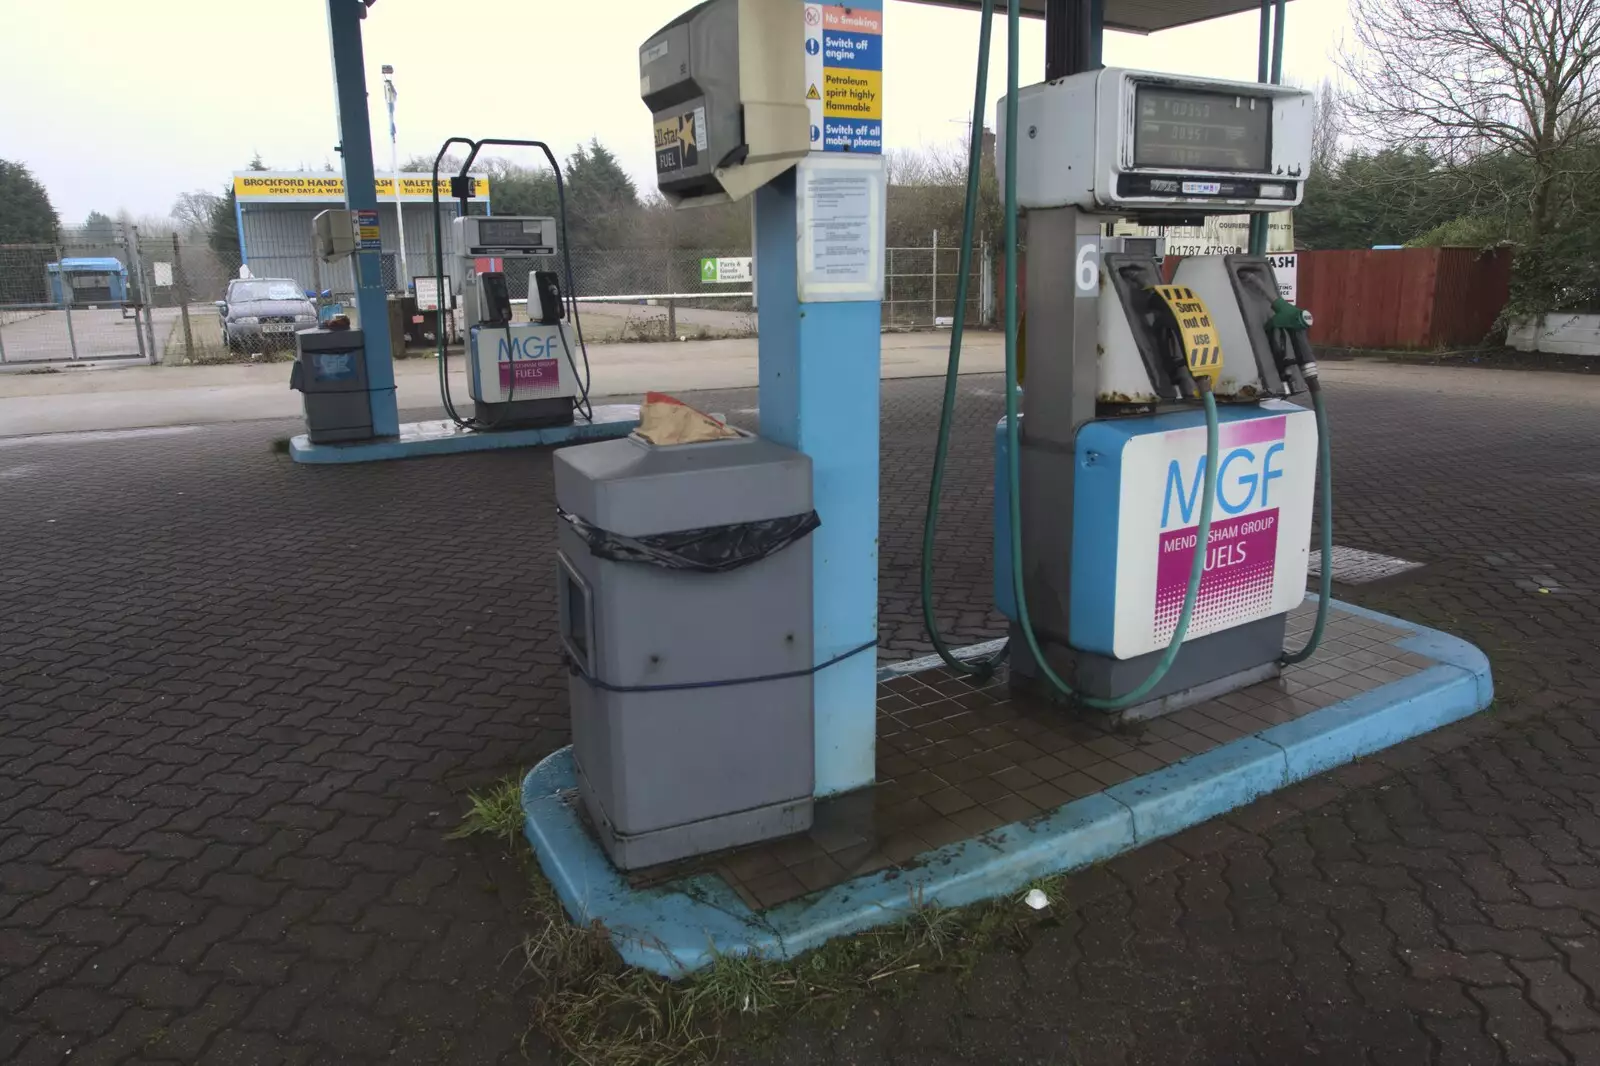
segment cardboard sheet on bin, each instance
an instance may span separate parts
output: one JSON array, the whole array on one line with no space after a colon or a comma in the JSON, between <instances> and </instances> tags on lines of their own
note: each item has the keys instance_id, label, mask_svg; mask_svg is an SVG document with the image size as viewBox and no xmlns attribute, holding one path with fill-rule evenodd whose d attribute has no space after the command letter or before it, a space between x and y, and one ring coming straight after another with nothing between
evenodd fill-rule
<instances>
[{"instance_id":1,"label":"cardboard sheet on bin","mask_svg":"<svg viewBox=\"0 0 1600 1066\"><path fill-rule=\"evenodd\" d=\"M686 444L732 438L738 436L738 431L671 396L656 392L649 392L640 411L640 423L636 433L650 444L660 446Z\"/></svg>"}]
</instances>

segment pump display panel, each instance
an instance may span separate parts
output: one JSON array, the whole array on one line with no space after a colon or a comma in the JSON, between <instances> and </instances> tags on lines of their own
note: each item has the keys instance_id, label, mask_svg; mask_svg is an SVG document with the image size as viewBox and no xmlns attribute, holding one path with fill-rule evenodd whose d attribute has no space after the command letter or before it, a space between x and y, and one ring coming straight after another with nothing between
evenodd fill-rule
<instances>
[{"instance_id":1,"label":"pump display panel","mask_svg":"<svg viewBox=\"0 0 1600 1066\"><path fill-rule=\"evenodd\" d=\"M485 244L509 247L514 246L541 246L543 232L536 227L525 228L521 219L484 219L477 224L478 240Z\"/></svg>"},{"instance_id":2,"label":"pump display panel","mask_svg":"<svg viewBox=\"0 0 1600 1066\"><path fill-rule=\"evenodd\" d=\"M557 227L555 218L536 216L463 216L453 220L456 254L472 257L516 257L553 255L557 250Z\"/></svg>"},{"instance_id":3,"label":"pump display panel","mask_svg":"<svg viewBox=\"0 0 1600 1066\"><path fill-rule=\"evenodd\" d=\"M1133 160L1135 166L1258 172L1270 170L1272 101L1265 98L1141 85L1135 88L1136 125L1134 129Z\"/></svg>"},{"instance_id":4,"label":"pump display panel","mask_svg":"<svg viewBox=\"0 0 1600 1066\"><path fill-rule=\"evenodd\" d=\"M1105 67L1020 89L1017 100L1016 186L1019 206L1030 209L1074 206L1092 213L1169 223L1219 214L1286 210L1299 204L1310 165L1312 93L1293 87ZM1003 100L996 115L1001 140L996 152L1003 168L1006 153Z\"/></svg>"}]
</instances>

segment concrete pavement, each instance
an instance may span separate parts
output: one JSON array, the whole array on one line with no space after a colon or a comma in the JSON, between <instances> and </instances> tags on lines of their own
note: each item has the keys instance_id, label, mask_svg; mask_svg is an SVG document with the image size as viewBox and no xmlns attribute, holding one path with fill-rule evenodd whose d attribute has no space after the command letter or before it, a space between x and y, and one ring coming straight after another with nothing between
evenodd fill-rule
<instances>
[{"instance_id":1,"label":"concrete pavement","mask_svg":"<svg viewBox=\"0 0 1600 1066\"><path fill-rule=\"evenodd\" d=\"M148 366L65 370L54 374L0 374L0 436L228 422L268 418L297 418L301 411L300 397L288 388L289 363L186 367ZM648 391L743 388L757 384L757 340L751 338L734 340L589 345L593 396L632 397ZM885 334L882 339L882 376L886 379L943 375L948 355L949 333ZM400 410L436 410L440 406L436 360L424 356L395 364ZM990 373L1003 369L1003 343L998 333L968 333L962 362L965 372ZM467 395L464 362L454 353L450 358L453 397L463 403Z\"/></svg>"}]
</instances>

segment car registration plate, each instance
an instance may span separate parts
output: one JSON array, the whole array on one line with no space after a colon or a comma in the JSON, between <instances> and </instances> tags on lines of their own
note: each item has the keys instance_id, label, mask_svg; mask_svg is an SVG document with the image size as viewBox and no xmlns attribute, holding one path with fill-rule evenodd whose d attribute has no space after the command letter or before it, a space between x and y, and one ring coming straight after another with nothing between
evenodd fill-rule
<instances>
[{"instance_id":1,"label":"car registration plate","mask_svg":"<svg viewBox=\"0 0 1600 1066\"><path fill-rule=\"evenodd\" d=\"M293 323L269 323L262 326L263 332L272 333L285 333L293 331Z\"/></svg>"}]
</instances>

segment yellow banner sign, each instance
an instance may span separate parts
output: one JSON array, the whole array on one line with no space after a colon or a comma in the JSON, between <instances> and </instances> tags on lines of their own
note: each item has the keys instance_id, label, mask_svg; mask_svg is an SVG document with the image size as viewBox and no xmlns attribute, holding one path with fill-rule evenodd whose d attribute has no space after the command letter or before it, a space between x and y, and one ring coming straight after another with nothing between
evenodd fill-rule
<instances>
[{"instance_id":1,"label":"yellow banner sign","mask_svg":"<svg viewBox=\"0 0 1600 1066\"><path fill-rule=\"evenodd\" d=\"M874 120L882 120L882 75L880 71L837 68L825 68L823 78L824 116L832 118L848 118Z\"/></svg>"},{"instance_id":2,"label":"yellow banner sign","mask_svg":"<svg viewBox=\"0 0 1600 1066\"><path fill-rule=\"evenodd\" d=\"M253 201L344 201L344 178L335 174L292 172L256 172L238 172L234 176L234 192L239 199ZM399 179L400 197L403 201L432 201L432 175L402 174ZM380 200L393 200L395 196L395 179L391 176L378 176L375 181L375 191ZM489 180L475 174L472 198L489 199ZM449 179L441 177L439 184L440 200L450 200Z\"/></svg>"},{"instance_id":3,"label":"yellow banner sign","mask_svg":"<svg viewBox=\"0 0 1600 1066\"><path fill-rule=\"evenodd\" d=\"M401 175L399 179L401 199L432 199L432 176L419 176ZM378 177L375 182L377 192L380 198L394 197L394 179L390 177ZM477 198L484 198L488 197L489 183L487 178L474 177L474 190L472 195ZM441 199L446 200L450 199L450 184L448 178L441 177L439 181L439 194Z\"/></svg>"}]
</instances>

